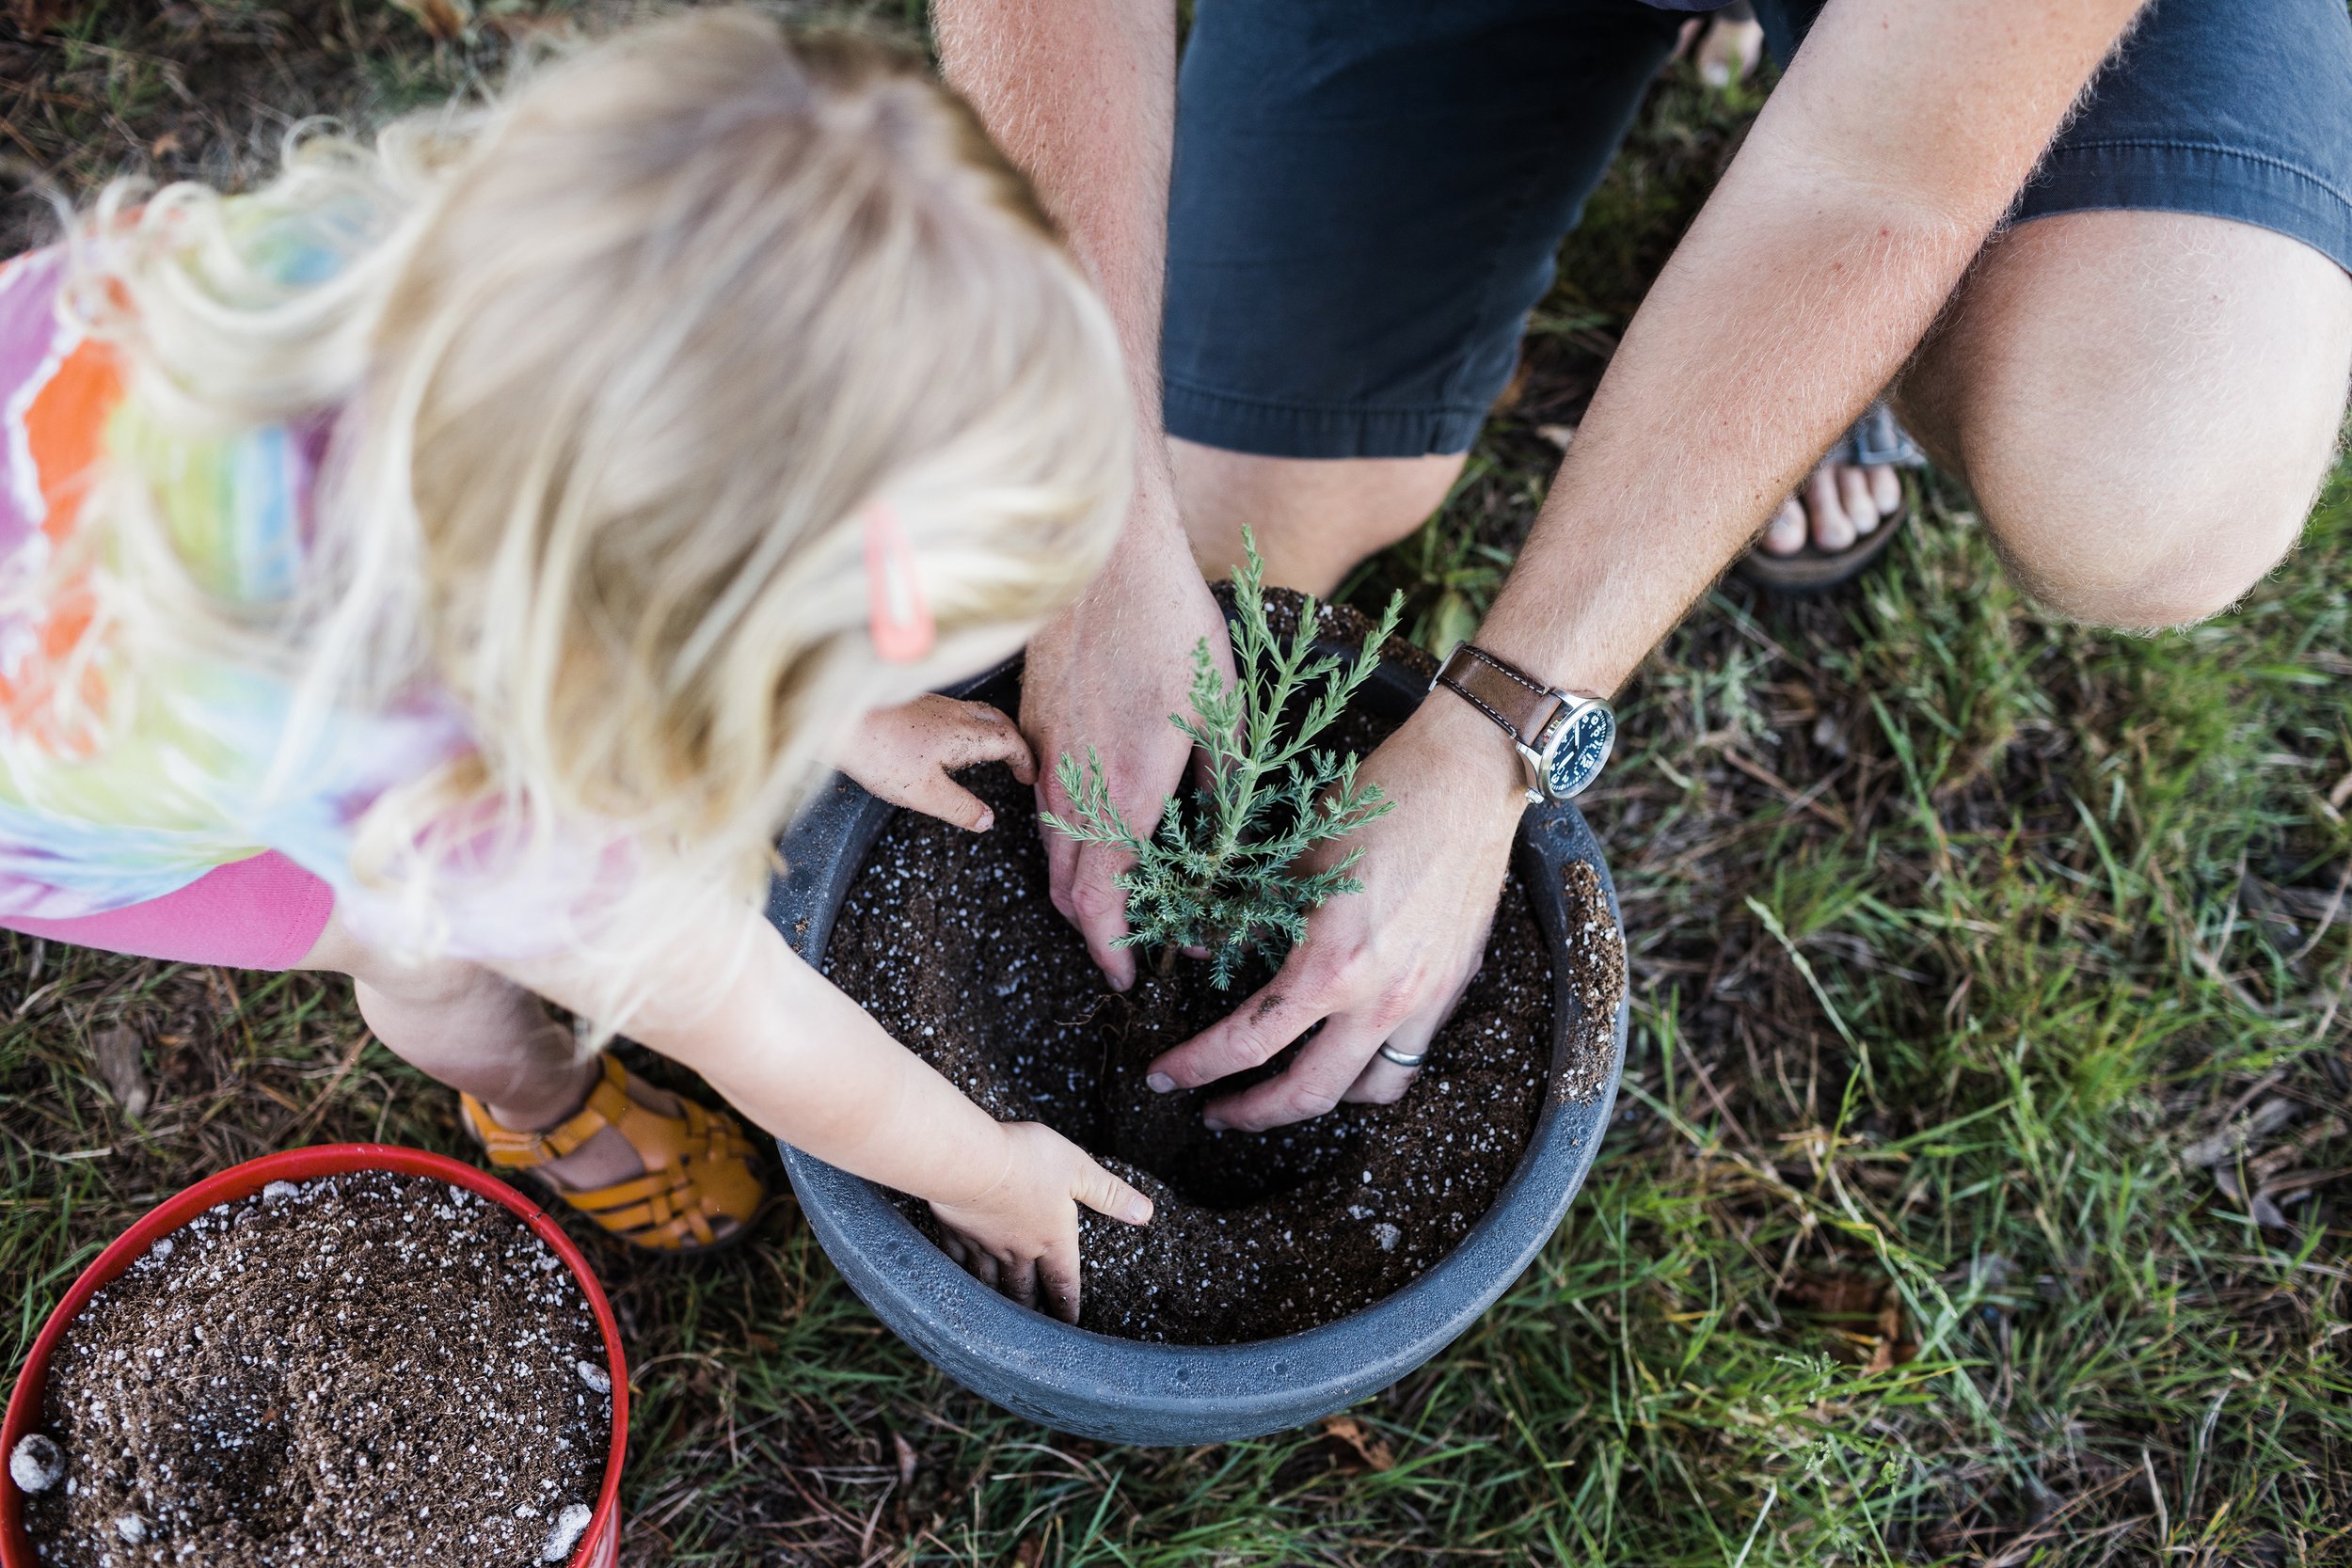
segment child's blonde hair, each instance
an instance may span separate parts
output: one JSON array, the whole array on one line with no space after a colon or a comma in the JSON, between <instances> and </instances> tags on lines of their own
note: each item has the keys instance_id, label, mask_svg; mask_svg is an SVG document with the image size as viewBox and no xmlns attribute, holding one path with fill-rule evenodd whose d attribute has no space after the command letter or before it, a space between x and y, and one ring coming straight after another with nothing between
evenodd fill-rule
<instances>
[{"instance_id":1,"label":"child's blonde hair","mask_svg":"<svg viewBox=\"0 0 2352 1568\"><path fill-rule=\"evenodd\" d=\"M163 428L217 435L343 405L310 581L287 607L222 603L190 578L135 466L119 458L92 499L110 524L116 634L164 658L196 643L280 666L298 686L296 732L352 704L391 704L424 679L453 693L473 723L480 754L379 801L362 824L357 868L428 906L434 859L488 807L504 822L609 821L700 885L757 886L769 844L859 717L996 657L1078 593L1114 542L1129 483L1129 412L1113 329L1026 188L964 108L903 55L847 34L791 38L759 14L731 9L655 22L546 67L488 109L395 124L370 150L324 136L299 142L266 189L231 202L199 185L110 192L84 226L74 307L127 352L133 404ZM862 518L880 500L902 522L939 636L920 663L885 665L869 637ZM287 247L329 262L286 268Z\"/></svg>"}]
</instances>

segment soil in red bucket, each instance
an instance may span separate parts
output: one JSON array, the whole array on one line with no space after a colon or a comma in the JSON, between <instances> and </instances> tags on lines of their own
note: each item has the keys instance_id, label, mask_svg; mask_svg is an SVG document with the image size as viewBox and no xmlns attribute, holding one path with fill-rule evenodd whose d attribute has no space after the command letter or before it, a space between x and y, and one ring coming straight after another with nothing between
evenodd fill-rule
<instances>
[{"instance_id":1,"label":"soil in red bucket","mask_svg":"<svg viewBox=\"0 0 2352 1568\"><path fill-rule=\"evenodd\" d=\"M1210 1131L1200 1121L1208 1092L1152 1093L1142 1081L1151 1060L1231 1012L1263 973L1224 992L1212 987L1207 963L1179 958L1164 979L1147 959L1133 992L1112 993L1047 895L1046 864L1030 791L995 768L962 777L994 810L995 828L978 836L912 813L898 813L854 878L825 956L834 981L999 1120L1042 1120L1096 1154L1156 1202L1154 1222L1137 1229L1082 1212L1082 1326L1128 1338L1195 1345L1276 1337L1334 1320L1392 1293L1448 1254L1489 1207L1523 1155L1547 1091L1552 1034L1552 963L1521 887L1505 887L1481 971L1405 1098L1394 1106L1345 1105L1322 1117L1265 1134ZM1597 878L1581 863L1569 870L1569 928L1583 1017L1555 1092L1582 1100L1598 1091L1610 1058L1624 959ZM1379 729L1354 718L1339 743L1368 752ZM905 1212L930 1233L929 1211L910 1201Z\"/></svg>"},{"instance_id":2,"label":"soil in red bucket","mask_svg":"<svg viewBox=\"0 0 2352 1568\"><path fill-rule=\"evenodd\" d=\"M562 1260L504 1208L437 1180L366 1172L286 1183L207 1212L164 1240L87 1305L62 1338L49 1373L41 1428L63 1449L64 1478L26 1501L25 1524L41 1562L64 1568L401 1564L403 1568L505 1568L568 1560L598 1495L610 1446L610 1375L601 1336L586 1300Z\"/></svg>"}]
</instances>

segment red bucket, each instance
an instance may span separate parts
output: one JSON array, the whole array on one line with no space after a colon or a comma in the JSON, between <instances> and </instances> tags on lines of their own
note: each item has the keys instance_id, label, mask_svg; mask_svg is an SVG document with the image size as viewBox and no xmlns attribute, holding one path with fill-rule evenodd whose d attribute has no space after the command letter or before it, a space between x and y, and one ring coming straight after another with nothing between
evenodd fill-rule
<instances>
[{"instance_id":1,"label":"red bucket","mask_svg":"<svg viewBox=\"0 0 2352 1568\"><path fill-rule=\"evenodd\" d=\"M0 1457L13 1452L17 1441L35 1429L40 1419L50 1360L68 1325L99 1290L124 1273L152 1243L213 1207L250 1196L273 1180L292 1180L370 1170L437 1179L497 1202L519 1217L567 1266L596 1317L605 1345L612 1385L612 1422L609 1457L592 1520L568 1568L614 1568L621 1528L617 1497L628 1428L627 1371L615 1317L584 1256L536 1203L471 1164L420 1150L389 1146L348 1144L312 1147L273 1154L234 1166L186 1189L151 1211L112 1243L84 1271L47 1320L14 1386L0 1431ZM0 1463L0 1568L40 1568L23 1523L24 1497Z\"/></svg>"}]
</instances>

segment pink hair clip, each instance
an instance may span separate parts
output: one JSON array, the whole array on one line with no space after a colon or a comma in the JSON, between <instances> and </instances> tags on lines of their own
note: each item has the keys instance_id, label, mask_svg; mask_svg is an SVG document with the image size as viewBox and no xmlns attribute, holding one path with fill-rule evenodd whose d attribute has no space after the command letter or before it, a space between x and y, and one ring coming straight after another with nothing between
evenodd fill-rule
<instances>
[{"instance_id":1,"label":"pink hair clip","mask_svg":"<svg viewBox=\"0 0 2352 1568\"><path fill-rule=\"evenodd\" d=\"M877 655L886 662L903 664L917 661L930 653L935 642L935 625L919 581L912 545L893 506L878 499L866 509L863 519L865 569L867 578L870 634Z\"/></svg>"}]
</instances>

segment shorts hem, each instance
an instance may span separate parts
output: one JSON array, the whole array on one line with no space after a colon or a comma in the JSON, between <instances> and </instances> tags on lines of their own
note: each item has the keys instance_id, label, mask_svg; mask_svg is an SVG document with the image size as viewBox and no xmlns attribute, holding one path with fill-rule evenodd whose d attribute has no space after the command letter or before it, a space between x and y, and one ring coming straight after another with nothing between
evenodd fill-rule
<instances>
[{"instance_id":1,"label":"shorts hem","mask_svg":"<svg viewBox=\"0 0 2352 1568\"><path fill-rule=\"evenodd\" d=\"M1392 458L1465 453L1474 442L1488 414L1486 405L1436 404L1398 407L1284 404L1217 392L1169 381L1163 388L1163 421L1168 435L1200 445L1256 455L1307 459Z\"/></svg>"},{"instance_id":2,"label":"shorts hem","mask_svg":"<svg viewBox=\"0 0 2352 1568\"><path fill-rule=\"evenodd\" d=\"M2311 245L2352 273L2352 198L2320 175L2282 159L2217 145L2142 139L2107 139L2056 148L2026 184L2010 216L2013 223L2085 210L2162 211L2213 216L2264 228Z\"/></svg>"}]
</instances>

